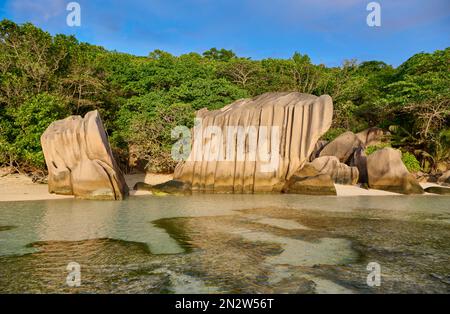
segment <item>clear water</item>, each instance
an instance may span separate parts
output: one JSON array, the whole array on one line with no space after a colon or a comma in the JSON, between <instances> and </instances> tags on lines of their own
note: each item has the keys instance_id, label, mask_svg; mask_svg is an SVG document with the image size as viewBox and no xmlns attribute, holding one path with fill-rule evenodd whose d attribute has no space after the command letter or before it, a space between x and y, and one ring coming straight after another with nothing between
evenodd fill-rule
<instances>
[{"instance_id":1,"label":"clear water","mask_svg":"<svg viewBox=\"0 0 450 314\"><path fill-rule=\"evenodd\" d=\"M66 200L19 202L0 202L0 292L7 293L27 292L34 293L58 292L69 293L294 293L359 293L450 292L450 196L385 196L335 197L287 195L194 195L190 196L150 196L132 197L122 202ZM81 265L81 287L67 287L67 264L75 261ZM366 280L370 272L366 269L368 262L378 262L381 267L381 286L368 287Z\"/></svg>"}]
</instances>

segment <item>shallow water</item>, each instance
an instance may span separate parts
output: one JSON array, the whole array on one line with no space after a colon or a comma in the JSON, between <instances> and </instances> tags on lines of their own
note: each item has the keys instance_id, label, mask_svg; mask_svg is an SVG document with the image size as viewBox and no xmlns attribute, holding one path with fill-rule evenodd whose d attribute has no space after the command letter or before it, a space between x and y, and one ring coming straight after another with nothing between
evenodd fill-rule
<instances>
[{"instance_id":1,"label":"shallow water","mask_svg":"<svg viewBox=\"0 0 450 314\"><path fill-rule=\"evenodd\" d=\"M0 292L122 293L126 292L141 293L313 293L450 292L450 197L428 196L369 196L349 197L282 195L195 195L191 196L150 196L132 197L122 202L66 200L19 202L0 202ZM72 261L81 265L81 286L71 288L66 285L67 265ZM368 262L378 262L381 267L381 286L369 288L366 279L370 272L366 269Z\"/></svg>"}]
</instances>

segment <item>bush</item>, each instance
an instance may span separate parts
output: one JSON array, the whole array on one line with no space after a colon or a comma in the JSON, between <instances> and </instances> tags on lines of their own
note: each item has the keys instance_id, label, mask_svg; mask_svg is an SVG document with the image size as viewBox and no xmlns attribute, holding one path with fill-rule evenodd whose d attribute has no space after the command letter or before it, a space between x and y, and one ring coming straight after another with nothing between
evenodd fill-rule
<instances>
[{"instance_id":1,"label":"bush","mask_svg":"<svg viewBox=\"0 0 450 314\"><path fill-rule=\"evenodd\" d=\"M408 152L404 152L403 154L402 152L402 161L405 165L409 172L417 172L421 170L420 164L419 162L414 155Z\"/></svg>"},{"instance_id":2,"label":"bush","mask_svg":"<svg viewBox=\"0 0 450 314\"><path fill-rule=\"evenodd\" d=\"M125 109L121 110L121 131L115 134L114 138L119 136L125 140L129 150L129 166L140 168L144 168L148 171L159 172L168 172L173 171L177 163L171 156L172 144L176 141L171 138L171 130L177 126L183 126L192 127L194 120L194 111L191 106L187 104L177 103L170 105L159 104L148 98L143 102L147 106L140 106L146 108L141 112L129 112Z\"/></svg>"}]
</instances>

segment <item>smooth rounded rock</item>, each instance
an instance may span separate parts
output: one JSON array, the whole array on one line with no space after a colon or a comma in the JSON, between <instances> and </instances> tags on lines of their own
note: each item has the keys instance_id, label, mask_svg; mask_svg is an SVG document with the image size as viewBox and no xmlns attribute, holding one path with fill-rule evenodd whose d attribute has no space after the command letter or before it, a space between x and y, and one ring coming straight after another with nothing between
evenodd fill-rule
<instances>
[{"instance_id":1,"label":"smooth rounded rock","mask_svg":"<svg viewBox=\"0 0 450 314\"><path fill-rule=\"evenodd\" d=\"M328 174L332 179L335 183L347 185L353 185L358 182L359 174L358 168L349 166L345 164L340 162L338 158L334 156L324 156L315 159L310 163L314 168L318 170L320 174Z\"/></svg>"},{"instance_id":2,"label":"smooth rounded rock","mask_svg":"<svg viewBox=\"0 0 450 314\"><path fill-rule=\"evenodd\" d=\"M80 116L71 116L65 119L53 122L46 130L41 137L41 143L49 174L48 179L49 192L57 194L70 195L85 199L103 199L122 200L129 192L122 173L115 161L98 111L91 111L86 114L84 118Z\"/></svg>"},{"instance_id":3,"label":"smooth rounded rock","mask_svg":"<svg viewBox=\"0 0 450 314\"><path fill-rule=\"evenodd\" d=\"M332 178L327 174L321 174L310 164L306 164L303 168L295 173L285 184L282 190L283 193L299 194L314 195L336 195L336 190Z\"/></svg>"},{"instance_id":4,"label":"smooth rounded rock","mask_svg":"<svg viewBox=\"0 0 450 314\"><path fill-rule=\"evenodd\" d=\"M367 158L368 183L370 188L385 190L398 193L407 194L420 194L424 193L422 188L413 175L409 173L401 159L401 151L391 148L384 148L371 154Z\"/></svg>"}]
</instances>

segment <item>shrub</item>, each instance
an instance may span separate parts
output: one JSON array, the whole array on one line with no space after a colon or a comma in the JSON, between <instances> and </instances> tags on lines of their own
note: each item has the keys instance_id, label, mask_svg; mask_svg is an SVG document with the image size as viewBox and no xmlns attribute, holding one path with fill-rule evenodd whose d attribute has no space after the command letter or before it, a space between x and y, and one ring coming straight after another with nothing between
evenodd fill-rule
<instances>
[{"instance_id":1,"label":"shrub","mask_svg":"<svg viewBox=\"0 0 450 314\"><path fill-rule=\"evenodd\" d=\"M403 154L402 152L402 161L405 165L409 172L417 172L421 170L420 164L416 157L412 154L408 152L404 152Z\"/></svg>"},{"instance_id":2,"label":"shrub","mask_svg":"<svg viewBox=\"0 0 450 314\"><path fill-rule=\"evenodd\" d=\"M176 141L171 138L171 130L177 126L183 126L192 127L195 114L190 104L176 103L169 105L159 103L157 99L147 96L135 98L133 103L136 111L132 111L132 102L128 103L128 107L122 108L117 122L120 127L120 132L114 133L113 138L115 142L120 138L127 144L129 152L129 167L144 168L148 171L161 172L166 172L173 171L177 163L171 156L172 144Z\"/></svg>"},{"instance_id":3,"label":"shrub","mask_svg":"<svg viewBox=\"0 0 450 314\"><path fill-rule=\"evenodd\" d=\"M52 122L65 117L68 113L64 106L60 98L46 93L42 93L35 96L24 102L18 109L13 111L11 115L14 120L9 126L10 129L5 129L7 125L3 124L3 141L5 141L5 135L9 137L9 143L1 147L2 162L7 162L8 156L10 160L14 160L20 167L29 168L44 168L45 162L40 142L41 135Z\"/></svg>"}]
</instances>

